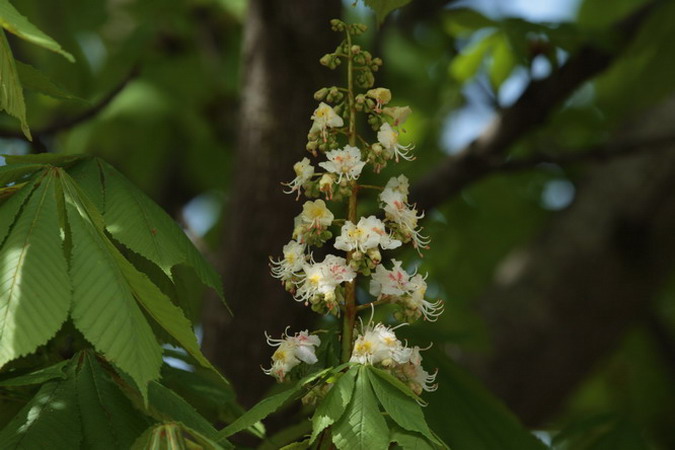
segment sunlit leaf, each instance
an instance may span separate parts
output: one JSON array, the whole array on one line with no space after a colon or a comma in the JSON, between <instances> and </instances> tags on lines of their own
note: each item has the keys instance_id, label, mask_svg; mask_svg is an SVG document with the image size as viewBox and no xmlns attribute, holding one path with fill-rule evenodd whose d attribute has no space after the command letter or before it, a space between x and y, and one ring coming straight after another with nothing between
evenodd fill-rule
<instances>
[{"instance_id":1,"label":"sunlit leaf","mask_svg":"<svg viewBox=\"0 0 675 450\"><path fill-rule=\"evenodd\" d=\"M0 26L19 37L34 44L60 54L70 61L74 63L74 57L63 49L58 43L41 31L24 16L16 10L8 0L0 0Z\"/></svg>"},{"instance_id":2,"label":"sunlit leaf","mask_svg":"<svg viewBox=\"0 0 675 450\"><path fill-rule=\"evenodd\" d=\"M32 138L26 118L26 109L23 91L12 52L7 41L4 31L0 30L0 81L2 84L2 89L0 89L0 109L5 111L10 115L18 119L21 125L22 132L28 140L32 140Z\"/></svg>"},{"instance_id":3,"label":"sunlit leaf","mask_svg":"<svg viewBox=\"0 0 675 450\"><path fill-rule=\"evenodd\" d=\"M66 261L61 244L54 175L50 173L45 175L29 199L0 249L0 367L14 359L32 352L55 334L67 318L71 302L71 292Z\"/></svg>"}]
</instances>

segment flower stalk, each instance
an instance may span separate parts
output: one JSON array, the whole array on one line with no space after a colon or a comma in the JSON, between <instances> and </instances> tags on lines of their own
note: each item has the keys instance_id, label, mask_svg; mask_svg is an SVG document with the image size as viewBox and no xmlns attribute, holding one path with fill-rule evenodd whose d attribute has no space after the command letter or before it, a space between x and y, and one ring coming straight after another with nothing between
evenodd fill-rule
<instances>
[{"instance_id":1,"label":"flower stalk","mask_svg":"<svg viewBox=\"0 0 675 450\"><path fill-rule=\"evenodd\" d=\"M347 362L374 365L388 371L418 393L434 389L434 375L429 375L421 366L420 347L409 347L397 338L394 332L397 328L370 322L357 326L358 312L386 305L394 305L394 319L407 324L419 319L435 321L443 309L442 301L426 301L426 277L416 273L407 273L398 260L383 261L382 252L410 244L419 252L428 247L428 238L422 235L417 221L424 216L408 200L408 179L403 175L393 177L382 187L375 184L359 184L365 166L370 166L375 174L389 164L415 160L413 145L399 143L403 124L412 110L407 106L387 106L393 98L389 89L374 86L374 74L383 62L353 43L353 37L365 32L365 26L333 20L333 30L345 32L345 38L334 52L323 56L319 62L331 69L345 64L347 87L324 87L314 94L319 104L311 117L312 125L308 134L307 149L317 161L304 158L293 166L296 179L284 184L286 193L308 198L296 219L292 239L283 249L283 259L271 260L272 273L296 299L320 314L334 315L342 321L339 336L339 353L335 342L332 358ZM287 332L279 339L267 338L270 345L276 346L272 367L265 371L280 381L289 379L305 365L320 364L314 353L322 350L321 339L331 339L330 335L317 336L304 331L291 335ZM361 193L376 192L383 214L358 217L358 203ZM366 116L368 124L377 136L377 142L370 143L358 133L357 120L360 114ZM321 262L316 260L311 248L327 245L341 252L343 256L328 253ZM364 286L373 297L369 303L358 305L356 297L357 285ZM345 218L336 218L330 208L339 201L347 204Z\"/></svg>"}]
</instances>

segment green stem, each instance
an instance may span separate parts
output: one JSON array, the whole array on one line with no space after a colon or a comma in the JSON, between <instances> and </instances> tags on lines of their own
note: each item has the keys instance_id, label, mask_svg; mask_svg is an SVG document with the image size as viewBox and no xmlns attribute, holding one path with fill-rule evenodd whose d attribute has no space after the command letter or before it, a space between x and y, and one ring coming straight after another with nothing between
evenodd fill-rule
<instances>
[{"instance_id":1,"label":"green stem","mask_svg":"<svg viewBox=\"0 0 675 450\"><path fill-rule=\"evenodd\" d=\"M356 279L345 286L345 307L343 319L341 362L348 362L351 356L353 333L357 313L356 302ZM352 43L349 31L347 29L346 34L347 47L350 53L347 63L349 122L348 135L349 145L355 146L357 138L356 127L356 113L354 93L353 72L353 60L351 52ZM356 181L352 181L348 209L348 220L356 224L358 193L358 185ZM347 252L347 263L351 261L352 252Z\"/></svg>"},{"instance_id":2,"label":"green stem","mask_svg":"<svg viewBox=\"0 0 675 450\"><path fill-rule=\"evenodd\" d=\"M360 311L367 309L384 304L389 303L390 303L390 299L386 298L384 299L378 300L365 304L357 306L355 310Z\"/></svg>"}]
</instances>

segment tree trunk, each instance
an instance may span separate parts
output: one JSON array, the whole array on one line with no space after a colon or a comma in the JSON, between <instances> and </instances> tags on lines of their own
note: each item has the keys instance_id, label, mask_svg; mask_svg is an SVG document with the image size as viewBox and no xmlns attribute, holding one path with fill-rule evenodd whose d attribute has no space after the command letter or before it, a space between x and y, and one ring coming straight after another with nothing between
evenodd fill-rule
<instances>
[{"instance_id":1,"label":"tree trunk","mask_svg":"<svg viewBox=\"0 0 675 450\"><path fill-rule=\"evenodd\" d=\"M672 145L660 152L619 159L590 171L579 187L574 205L556 217L542 235L526 248L513 252L498 268L494 284L478 302L492 336L493 347L489 356L467 358L467 363L528 425L537 426L557 412L564 400L599 360L614 348L630 326L645 316L675 260L675 149ZM649 128L642 124L632 128L632 139L672 134L671 118L675 112L675 101L671 101L658 110L647 115Z\"/></svg>"},{"instance_id":2,"label":"tree trunk","mask_svg":"<svg viewBox=\"0 0 675 450\"><path fill-rule=\"evenodd\" d=\"M234 167L232 195L225 221L225 264L223 275L226 297L234 313L232 318L213 301L205 307L204 322L205 337L204 349L208 357L221 368L233 383L242 403L248 406L257 400L272 379L263 375L260 365L269 365L272 349L265 344L264 330L278 336L289 324L294 332L309 325L310 317L303 305L295 302L269 274L268 257L281 255L282 246L290 240L294 216L300 212L300 204L291 196L283 194L280 182L289 181L294 177L292 165L303 157L310 117L316 105L312 95L315 90L327 84L330 71L317 63L320 57L334 49L338 42L338 35L330 30L329 20L340 16L339 1L291 0L280 1L251 0L248 5L243 52L242 95L238 146Z\"/></svg>"}]
</instances>

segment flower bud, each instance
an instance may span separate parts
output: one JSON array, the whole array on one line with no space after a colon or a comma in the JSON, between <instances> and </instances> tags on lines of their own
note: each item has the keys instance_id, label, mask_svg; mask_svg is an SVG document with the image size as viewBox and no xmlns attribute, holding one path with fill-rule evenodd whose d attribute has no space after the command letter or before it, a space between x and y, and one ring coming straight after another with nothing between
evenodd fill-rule
<instances>
[{"instance_id":1,"label":"flower bud","mask_svg":"<svg viewBox=\"0 0 675 450\"><path fill-rule=\"evenodd\" d=\"M369 257L372 261L373 263L377 265L381 262L381 254L378 248L372 248L367 251L368 258Z\"/></svg>"},{"instance_id":2,"label":"flower bud","mask_svg":"<svg viewBox=\"0 0 675 450\"><path fill-rule=\"evenodd\" d=\"M328 88L321 88L314 93L314 99L318 101L319 101L323 100L328 92Z\"/></svg>"},{"instance_id":3,"label":"flower bud","mask_svg":"<svg viewBox=\"0 0 675 450\"><path fill-rule=\"evenodd\" d=\"M361 51L361 47L358 45L352 45L350 50L352 54L359 54Z\"/></svg>"},{"instance_id":4,"label":"flower bud","mask_svg":"<svg viewBox=\"0 0 675 450\"><path fill-rule=\"evenodd\" d=\"M321 57L319 61L320 63L321 64L325 66L330 67L331 64L334 58L333 54L325 54L325 55Z\"/></svg>"},{"instance_id":5,"label":"flower bud","mask_svg":"<svg viewBox=\"0 0 675 450\"><path fill-rule=\"evenodd\" d=\"M378 155L382 153L383 149L381 145L382 144L376 143L372 145L372 150L374 154Z\"/></svg>"}]
</instances>

